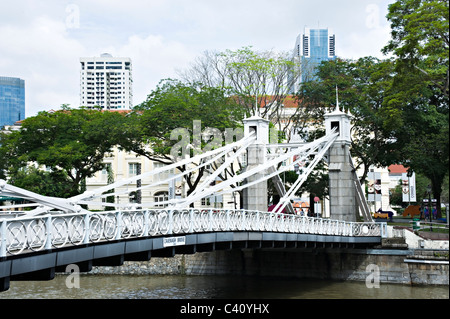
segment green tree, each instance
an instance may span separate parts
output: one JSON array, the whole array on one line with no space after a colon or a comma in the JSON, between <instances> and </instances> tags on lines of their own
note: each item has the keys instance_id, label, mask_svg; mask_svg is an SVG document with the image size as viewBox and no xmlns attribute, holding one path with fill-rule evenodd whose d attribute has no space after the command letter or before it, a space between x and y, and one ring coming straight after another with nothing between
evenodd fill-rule
<instances>
[{"instance_id":1,"label":"green tree","mask_svg":"<svg viewBox=\"0 0 450 319\"><path fill-rule=\"evenodd\" d=\"M396 69L398 73L397 80L406 82L408 90L403 90L403 94L408 95L412 92L415 93L415 88L427 81L427 85L435 86L443 95L448 97L449 87L449 0L399 0L389 6L389 11L387 18L391 23L391 41L381 50L385 53L393 53L396 57Z\"/></svg>"},{"instance_id":2,"label":"green tree","mask_svg":"<svg viewBox=\"0 0 450 319\"><path fill-rule=\"evenodd\" d=\"M113 147L123 138L122 127L124 116L117 112L104 112L100 110L74 109L64 106L62 110L54 112L41 112L36 116L25 119L20 130L2 134L0 152L7 157L2 162L3 173L7 172L8 177L17 183L24 178L23 169L28 166L28 162L34 162L39 166L44 166L52 172L52 176L64 177L57 180L64 184L66 192L63 197L69 197L80 193L80 187L85 178L90 177L104 167L103 159L106 153L111 152Z\"/></svg>"},{"instance_id":3,"label":"green tree","mask_svg":"<svg viewBox=\"0 0 450 319\"><path fill-rule=\"evenodd\" d=\"M209 87L228 88L236 100L244 109L247 116L259 115L270 120L282 132L288 125L280 120L285 116L283 106L285 100L290 94L290 89L299 78L301 74L299 64L291 60L290 52L256 51L250 47L243 47L236 50L227 50L220 52L212 52L206 51L203 56L196 59L192 66L181 74L183 80L192 83L198 82Z\"/></svg>"},{"instance_id":4,"label":"green tree","mask_svg":"<svg viewBox=\"0 0 450 319\"><path fill-rule=\"evenodd\" d=\"M171 155L179 155L177 150L174 154L174 149L184 141L182 148L184 154L191 156L210 148L221 147L227 141L224 137L226 129L233 129L241 127L244 114L243 110L230 95L228 89L207 87L198 83L187 84L177 80L166 79L160 82L157 88L149 94L146 101L136 107L134 112L128 117L127 132L127 141L120 146L128 151L132 151L151 160L166 164L171 164L178 160ZM207 168L203 167L198 172L185 175L185 180L188 186L188 194L194 191ZM187 166L181 166L177 168L183 172L187 170ZM210 135L206 136L207 128L212 128ZM240 139L241 135L235 138ZM203 133L203 138L199 133Z\"/></svg>"},{"instance_id":5,"label":"green tree","mask_svg":"<svg viewBox=\"0 0 450 319\"><path fill-rule=\"evenodd\" d=\"M6 180L8 176L9 169L16 167L20 167L18 158L16 150L17 146L17 142L19 135L16 131L10 131L2 130L0 133L0 179Z\"/></svg>"},{"instance_id":6,"label":"green tree","mask_svg":"<svg viewBox=\"0 0 450 319\"><path fill-rule=\"evenodd\" d=\"M71 185L66 175L62 172L45 171L32 166L20 168L8 181L12 185L46 196L57 197L64 197L70 190Z\"/></svg>"},{"instance_id":7,"label":"green tree","mask_svg":"<svg viewBox=\"0 0 450 319\"><path fill-rule=\"evenodd\" d=\"M440 200L444 178L448 174L449 156L448 138L449 132L449 14L449 0L399 0L389 6L388 19L391 23L391 35L392 39L382 51L386 53L393 53L395 57L395 75L393 87L387 99L385 111L386 125L398 127L395 133L396 143L402 152L403 162L413 170L426 176L431 182L433 194L438 201L438 207L440 211Z\"/></svg>"},{"instance_id":8,"label":"green tree","mask_svg":"<svg viewBox=\"0 0 450 319\"><path fill-rule=\"evenodd\" d=\"M304 83L299 92L299 99L305 108L309 109L309 113L303 113L304 117L299 123L307 122L317 124L317 128L323 124L323 114L336 106L336 87L338 91L338 97L340 108L345 111L350 111L353 116L352 120L353 128L352 134L357 137L352 140L351 151L352 155L356 160L356 168L362 167L364 172L361 178L364 182L370 166L387 166L395 162L398 155L396 147L393 143L393 128L385 125L384 117L385 97L392 85L393 69L393 62L389 60L382 60L372 57L364 57L355 61L338 59L321 63L317 69L317 80ZM323 134L319 129L316 133ZM316 134L309 137L316 138Z\"/></svg>"}]
</instances>

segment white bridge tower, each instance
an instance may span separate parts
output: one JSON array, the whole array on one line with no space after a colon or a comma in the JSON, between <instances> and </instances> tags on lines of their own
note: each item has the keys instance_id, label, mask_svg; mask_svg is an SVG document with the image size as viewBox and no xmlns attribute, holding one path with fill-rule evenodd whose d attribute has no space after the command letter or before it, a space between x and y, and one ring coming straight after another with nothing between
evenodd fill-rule
<instances>
[{"instance_id":1,"label":"white bridge tower","mask_svg":"<svg viewBox=\"0 0 450 319\"><path fill-rule=\"evenodd\" d=\"M243 120L244 124L244 136L247 136L253 132L256 136L256 141L247 148L247 165L246 170L250 170L256 168L265 164L266 160L266 146L269 142L269 120L267 120L257 116L253 116ZM268 200L267 179L260 182L243 190L243 208L252 210L267 211L268 205ZM265 170L263 170L247 178L246 182L249 183L264 178Z\"/></svg>"},{"instance_id":2,"label":"white bridge tower","mask_svg":"<svg viewBox=\"0 0 450 319\"><path fill-rule=\"evenodd\" d=\"M329 178L330 219L333 219L355 222L358 211L356 200L355 174L349 150L351 143L351 137L350 133L351 127L350 121L352 116L344 112L339 109L339 103L337 98L336 107L333 112L325 114L325 122L326 134L329 134L335 127L339 135L330 148L328 152Z\"/></svg>"}]
</instances>

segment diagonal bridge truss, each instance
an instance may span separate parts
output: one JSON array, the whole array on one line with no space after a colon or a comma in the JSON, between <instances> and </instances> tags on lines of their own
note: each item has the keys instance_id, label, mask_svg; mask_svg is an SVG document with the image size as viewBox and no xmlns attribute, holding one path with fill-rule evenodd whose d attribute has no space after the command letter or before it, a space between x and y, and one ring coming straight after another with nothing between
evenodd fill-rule
<instances>
[{"instance_id":1,"label":"diagonal bridge truss","mask_svg":"<svg viewBox=\"0 0 450 319\"><path fill-rule=\"evenodd\" d=\"M70 198L58 198L45 196L8 184L5 180L0 180L0 196L19 198L26 200L27 204L17 204L1 207L3 212L16 213L18 209L31 209L26 212L26 216L36 216L53 212L74 213L87 212L83 205L111 206L117 209L141 208L146 209L165 206L180 210L189 208L191 204L213 195L220 195L239 191L270 179L276 180L280 174L295 167L300 167L299 174L297 180L287 192L283 186L278 185L282 190L281 199L273 211L280 212L288 206L295 193L301 186L315 167L322 159L339 134L333 132L310 143L286 144L269 144L265 145L267 157L263 164L242 171L218 183L212 183L228 168L237 164L241 156L245 155L248 149L256 140L255 133L251 134L238 141L210 151L128 178L98 188ZM207 166L211 167L212 163L219 163L215 171L205 177L191 194L183 198L173 199L161 202L147 202L136 204L125 203L127 204L108 203L103 200L107 197L137 191L167 183L176 180ZM139 180L151 176L166 173L184 165L189 168L177 174L173 174L165 179L156 181L139 187L133 186ZM125 185L130 186L125 190L112 193L105 193ZM261 177L250 182L246 182L247 178L257 174ZM286 162L286 165L279 165Z\"/></svg>"},{"instance_id":2,"label":"diagonal bridge truss","mask_svg":"<svg viewBox=\"0 0 450 319\"><path fill-rule=\"evenodd\" d=\"M323 137L312 142L301 144L265 144L266 157L263 164L247 169L219 183L212 185L213 181L228 167L236 162L256 140L255 134L251 134L238 141L193 157L126 179L111 184L70 198L59 198L43 196L11 185L0 179L0 196L24 198L28 203L0 207L0 257L41 250L135 238L207 232L238 231L273 232L320 235L367 237L376 236L385 236L386 231L380 223L367 222L360 223L318 218L281 213L295 193L324 156L339 134L333 131ZM207 176L189 196L164 202L150 202L134 204L107 203L101 200L120 193L104 193L120 186L133 184L139 179L166 172L182 165L190 167L183 172L144 186L132 188L135 191L169 182L215 162L222 163L213 173ZM232 209L191 209L190 204L214 194L223 194L239 191L277 177L283 172L292 169L297 164L300 168L298 179L289 190L283 192L281 200L272 212L252 210ZM114 207L115 211L92 212L82 207L93 204ZM257 174L261 177L250 182L246 179ZM163 209L157 207L162 204L168 205ZM279 164L287 161L286 165Z\"/></svg>"}]
</instances>

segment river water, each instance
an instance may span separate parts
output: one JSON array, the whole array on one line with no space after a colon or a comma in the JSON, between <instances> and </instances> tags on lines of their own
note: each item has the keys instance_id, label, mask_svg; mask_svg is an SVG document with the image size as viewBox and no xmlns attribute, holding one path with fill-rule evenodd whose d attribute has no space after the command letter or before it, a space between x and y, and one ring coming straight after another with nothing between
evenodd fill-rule
<instances>
[{"instance_id":1,"label":"river water","mask_svg":"<svg viewBox=\"0 0 450 319\"><path fill-rule=\"evenodd\" d=\"M144 299L360 299L449 299L449 286L415 286L380 283L379 288L368 288L365 282L339 282L335 281L256 277L226 276L201 276L155 275L140 276L124 275L82 275L78 277L72 277L62 274L58 274L53 281L11 281L9 290L0 293L0 299Z\"/></svg>"}]
</instances>

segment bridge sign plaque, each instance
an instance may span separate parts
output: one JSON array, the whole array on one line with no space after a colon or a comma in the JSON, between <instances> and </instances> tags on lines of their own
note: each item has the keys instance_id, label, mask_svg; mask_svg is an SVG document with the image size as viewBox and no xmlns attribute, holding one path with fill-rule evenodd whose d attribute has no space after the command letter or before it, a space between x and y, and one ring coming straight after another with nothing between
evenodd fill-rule
<instances>
[{"instance_id":1,"label":"bridge sign plaque","mask_svg":"<svg viewBox=\"0 0 450 319\"><path fill-rule=\"evenodd\" d=\"M186 237L185 236L181 236L179 237L174 237L164 238L163 241L163 247L169 247L181 245L185 245L186 239Z\"/></svg>"}]
</instances>

